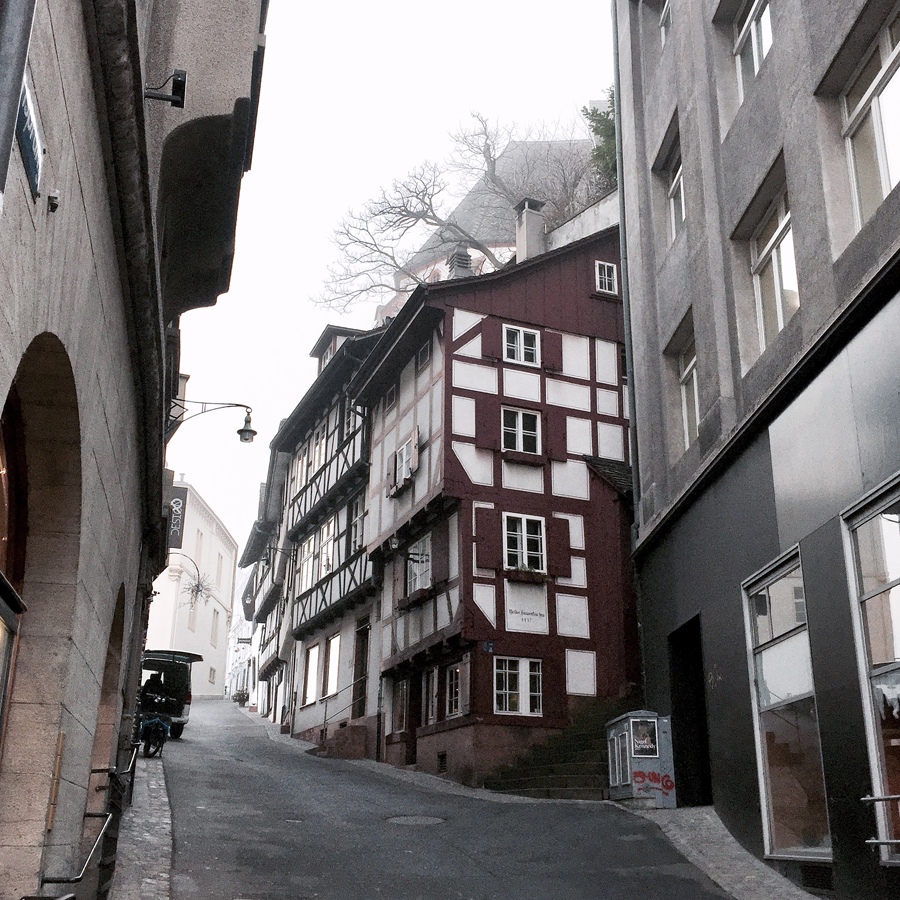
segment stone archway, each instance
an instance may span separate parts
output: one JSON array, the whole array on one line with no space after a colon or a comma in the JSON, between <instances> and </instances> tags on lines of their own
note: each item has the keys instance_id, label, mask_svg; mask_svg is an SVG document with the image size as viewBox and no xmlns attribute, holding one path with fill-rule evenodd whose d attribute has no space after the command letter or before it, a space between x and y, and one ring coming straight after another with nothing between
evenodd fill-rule
<instances>
[{"instance_id":1,"label":"stone archway","mask_svg":"<svg viewBox=\"0 0 900 900\"><path fill-rule=\"evenodd\" d=\"M21 433L27 477L23 500L27 526L20 593L27 609L21 616L16 659L9 694L7 725L0 768L0 853L4 858L4 890L15 896L37 892L44 865L67 865L79 853L89 774L82 763L90 758L100 687L88 677L86 664L72 635L83 626L76 617L92 614L90 602L79 602L79 558L81 541L82 493L81 432L75 381L68 355L58 338L46 332L35 338L21 359L14 381L21 422Z\"/></svg>"}]
</instances>

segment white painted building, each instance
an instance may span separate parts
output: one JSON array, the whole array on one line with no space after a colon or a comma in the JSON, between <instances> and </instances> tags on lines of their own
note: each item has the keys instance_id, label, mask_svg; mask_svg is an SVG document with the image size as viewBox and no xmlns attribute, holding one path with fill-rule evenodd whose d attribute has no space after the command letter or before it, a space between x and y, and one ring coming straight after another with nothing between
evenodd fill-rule
<instances>
[{"instance_id":1,"label":"white painted building","mask_svg":"<svg viewBox=\"0 0 900 900\"><path fill-rule=\"evenodd\" d=\"M155 596L150 608L146 645L147 649L174 649L201 654L204 660L192 666L192 697L223 697L226 683L228 638L232 619L237 544L224 525L191 485L181 480L175 482L168 566L154 581ZM182 518L178 521L175 509L181 500Z\"/></svg>"}]
</instances>

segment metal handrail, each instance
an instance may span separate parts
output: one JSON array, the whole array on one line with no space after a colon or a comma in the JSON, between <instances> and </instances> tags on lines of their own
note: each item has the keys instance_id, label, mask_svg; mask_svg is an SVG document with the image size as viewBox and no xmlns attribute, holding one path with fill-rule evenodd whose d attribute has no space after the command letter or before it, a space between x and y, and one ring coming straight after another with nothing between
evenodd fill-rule
<instances>
[{"instance_id":1,"label":"metal handrail","mask_svg":"<svg viewBox=\"0 0 900 900\"><path fill-rule=\"evenodd\" d=\"M329 700L336 697L344 691L367 679L369 675L363 675L338 690L324 699L324 713L322 733L323 742L327 737L327 727L329 718L328 713L328 706ZM367 692L363 697L352 701L348 704L332 714L332 718L351 708L360 699L367 699Z\"/></svg>"},{"instance_id":2,"label":"metal handrail","mask_svg":"<svg viewBox=\"0 0 900 900\"><path fill-rule=\"evenodd\" d=\"M80 872L77 876L67 877L61 877L41 876L41 884L77 884L81 882L85 875L91 860L98 848L113 818L114 813L86 813L84 818L98 818L105 817L105 821L97 838Z\"/></svg>"},{"instance_id":3,"label":"metal handrail","mask_svg":"<svg viewBox=\"0 0 900 900\"><path fill-rule=\"evenodd\" d=\"M888 795L879 797L873 796L868 796L861 798L861 802L866 803L878 803L885 802L900 801L900 795ZM866 844L872 846L900 846L900 839L896 839L880 840L873 838L865 841Z\"/></svg>"}]
</instances>

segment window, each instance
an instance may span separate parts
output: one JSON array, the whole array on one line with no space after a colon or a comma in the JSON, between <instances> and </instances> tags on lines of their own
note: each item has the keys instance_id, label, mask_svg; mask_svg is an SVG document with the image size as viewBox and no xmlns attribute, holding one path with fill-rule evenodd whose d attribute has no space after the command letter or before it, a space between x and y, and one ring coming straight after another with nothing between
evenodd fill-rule
<instances>
[{"instance_id":1,"label":"window","mask_svg":"<svg viewBox=\"0 0 900 900\"><path fill-rule=\"evenodd\" d=\"M396 464L396 479L398 486L411 477L412 473L412 441L410 438L397 449Z\"/></svg>"},{"instance_id":2,"label":"window","mask_svg":"<svg viewBox=\"0 0 900 900\"><path fill-rule=\"evenodd\" d=\"M689 447L698 436L699 408L695 341L692 333L688 344L679 355L678 361L679 379L685 442L685 448Z\"/></svg>"},{"instance_id":3,"label":"window","mask_svg":"<svg viewBox=\"0 0 900 900\"><path fill-rule=\"evenodd\" d=\"M851 532L861 628L865 645L864 664L872 715L874 730L870 744L876 787L873 794L883 796L900 795L900 500L895 496L875 514L855 526ZM900 840L900 803L875 803L881 840ZM900 846L891 847L894 859L900 857Z\"/></svg>"},{"instance_id":4,"label":"window","mask_svg":"<svg viewBox=\"0 0 900 900\"><path fill-rule=\"evenodd\" d=\"M350 525L348 530L349 538L349 551L352 553L358 550L363 546L364 536L364 529L365 509L363 496L360 496L351 502L348 508L348 516L350 521Z\"/></svg>"},{"instance_id":5,"label":"window","mask_svg":"<svg viewBox=\"0 0 900 900\"><path fill-rule=\"evenodd\" d=\"M335 567L335 547L336 517L333 516L322 526L319 532L319 578L323 577L333 571Z\"/></svg>"},{"instance_id":6,"label":"window","mask_svg":"<svg viewBox=\"0 0 900 900\"><path fill-rule=\"evenodd\" d=\"M323 682L323 696L330 696L338 692L338 681L340 650L340 634L338 633L330 637L327 641L325 647L325 652Z\"/></svg>"},{"instance_id":7,"label":"window","mask_svg":"<svg viewBox=\"0 0 900 900\"><path fill-rule=\"evenodd\" d=\"M431 537L429 533L411 545L407 553L406 570L406 581L407 595L431 585Z\"/></svg>"},{"instance_id":8,"label":"window","mask_svg":"<svg viewBox=\"0 0 900 900\"><path fill-rule=\"evenodd\" d=\"M502 413L503 441L503 449L513 451L536 454L540 452L539 429L539 413L522 410L503 408Z\"/></svg>"},{"instance_id":9,"label":"window","mask_svg":"<svg viewBox=\"0 0 900 900\"><path fill-rule=\"evenodd\" d=\"M437 720L438 676L438 669L433 667L426 670L423 674L423 725L434 724Z\"/></svg>"},{"instance_id":10,"label":"window","mask_svg":"<svg viewBox=\"0 0 900 900\"><path fill-rule=\"evenodd\" d=\"M219 631L220 614L218 609L213 609L212 614L212 618L210 640L211 647L217 647Z\"/></svg>"},{"instance_id":11,"label":"window","mask_svg":"<svg viewBox=\"0 0 900 900\"><path fill-rule=\"evenodd\" d=\"M299 581L298 590L301 594L309 590L318 579L318 568L317 535L315 533L302 543L300 553Z\"/></svg>"},{"instance_id":12,"label":"window","mask_svg":"<svg viewBox=\"0 0 900 900\"><path fill-rule=\"evenodd\" d=\"M397 388L396 384L394 384L388 387L384 396L384 412L387 413L393 409L394 409L397 403Z\"/></svg>"},{"instance_id":13,"label":"window","mask_svg":"<svg viewBox=\"0 0 900 900\"><path fill-rule=\"evenodd\" d=\"M595 284L597 292L617 294L617 274L616 265L600 261L595 261Z\"/></svg>"},{"instance_id":14,"label":"window","mask_svg":"<svg viewBox=\"0 0 900 900\"><path fill-rule=\"evenodd\" d=\"M855 186L854 203L858 228L867 221L900 179L900 54L900 10L895 9L893 15L882 29L842 96L844 123L843 135L846 141L852 178Z\"/></svg>"},{"instance_id":15,"label":"window","mask_svg":"<svg viewBox=\"0 0 900 900\"><path fill-rule=\"evenodd\" d=\"M310 475L320 469L325 462L327 430L326 424L322 426L316 430L313 436L310 457Z\"/></svg>"},{"instance_id":16,"label":"window","mask_svg":"<svg viewBox=\"0 0 900 900\"><path fill-rule=\"evenodd\" d=\"M217 561L216 576L215 581L216 587L221 588L222 584L223 565L224 561L222 554L217 554Z\"/></svg>"},{"instance_id":17,"label":"window","mask_svg":"<svg viewBox=\"0 0 900 900\"><path fill-rule=\"evenodd\" d=\"M672 23L670 0L665 0L660 16L659 23L661 41L661 45L664 47L668 38Z\"/></svg>"},{"instance_id":18,"label":"window","mask_svg":"<svg viewBox=\"0 0 900 900\"><path fill-rule=\"evenodd\" d=\"M761 349L765 349L784 327L799 307L798 279L796 270L788 196L785 191L773 204L751 242L751 270L753 275Z\"/></svg>"},{"instance_id":19,"label":"window","mask_svg":"<svg viewBox=\"0 0 900 900\"><path fill-rule=\"evenodd\" d=\"M216 679L216 671L215 667L209 667L209 674L208 679L209 683L214 684Z\"/></svg>"},{"instance_id":20,"label":"window","mask_svg":"<svg viewBox=\"0 0 900 900\"><path fill-rule=\"evenodd\" d=\"M504 325L504 360L536 366L540 364L539 351L539 332L528 329Z\"/></svg>"},{"instance_id":21,"label":"window","mask_svg":"<svg viewBox=\"0 0 900 900\"><path fill-rule=\"evenodd\" d=\"M802 573L798 559L794 557L747 590L749 631L758 733L758 744L763 805L766 810L766 839L768 853L802 858L831 856L831 846L811 661Z\"/></svg>"},{"instance_id":22,"label":"window","mask_svg":"<svg viewBox=\"0 0 900 900\"><path fill-rule=\"evenodd\" d=\"M304 705L312 703L317 700L317 679L319 655L319 646L318 644L307 649L306 654L306 663L304 684L303 703Z\"/></svg>"},{"instance_id":23,"label":"window","mask_svg":"<svg viewBox=\"0 0 900 900\"><path fill-rule=\"evenodd\" d=\"M671 161L667 169L668 186L667 191L670 231L670 237L673 242L682 227L685 217L685 207L682 177L682 164L680 146L676 145Z\"/></svg>"},{"instance_id":24,"label":"window","mask_svg":"<svg viewBox=\"0 0 900 900\"><path fill-rule=\"evenodd\" d=\"M460 715L461 711L461 663L456 663L446 668L446 699L445 716L449 718Z\"/></svg>"},{"instance_id":25,"label":"window","mask_svg":"<svg viewBox=\"0 0 900 900\"><path fill-rule=\"evenodd\" d=\"M760 68L763 61L772 45L772 34L771 17L768 0L747 0L736 20L734 28L735 36L734 52L737 67L740 97L741 101Z\"/></svg>"},{"instance_id":26,"label":"window","mask_svg":"<svg viewBox=\"0 0 900 900\"><path fill-rule=\"evenodd\" d=\"M392 696L392 732L397 733L406 731L407 725L408 685L408 680L394 681Z\"/></svg>"},{"instance_id":27,"label":"window","mask_svg":"<svg viewBox=\"0 0 900 900\"><path fill-rule=\"evenodd\" d=\"M416 371L421 372L427 368L431 357L431 343L430 339L418 350L416 358Z\"/></svg>"},{"instance_id":28,"label":"window","mask_svg":"<svg viewBox=\"0 0 900 900\"><path fill-rule=\"evenodd\" d=\"M504 525L506 556L506 569L524 569L540 572L545 572L544 535L544 522L542 518L508 514L504 514Z\"/></svg>"},{"instance_id":29,"label":"window","mask_svg":"<svg viewBox=\"0 0 900 900\"><path fill-rule=\"evenodd\" d=\"M540 660L499 657L494 658L494 711L501 714L542 715L542 665Z\"/></svg>"}]
</instances>

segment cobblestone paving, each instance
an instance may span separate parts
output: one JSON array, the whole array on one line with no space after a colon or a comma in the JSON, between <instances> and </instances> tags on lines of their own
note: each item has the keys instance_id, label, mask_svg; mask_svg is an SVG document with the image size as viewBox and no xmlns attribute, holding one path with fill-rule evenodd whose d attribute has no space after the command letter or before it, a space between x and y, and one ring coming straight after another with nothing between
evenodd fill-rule
<instances>
[{"instance_id":1,"label":"cobblestone paving","mask_svg":"<svg viewBox=\"0 0 900 900\"><path fill-rule=\"evenodd\" d=\"M170 880L172 860L172 829L171 814L162 761L158 756L146 759L138 755L133 802L123 815L118 845L116 871L110 900L170 900Z\"/></svg>"}]
</instances>

